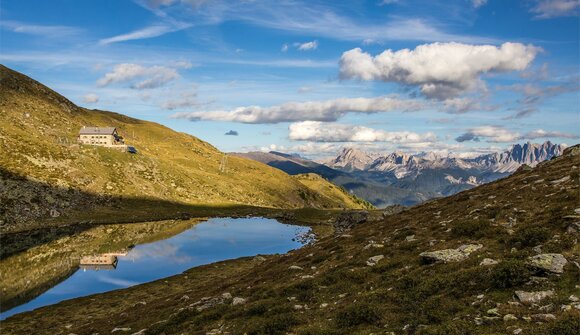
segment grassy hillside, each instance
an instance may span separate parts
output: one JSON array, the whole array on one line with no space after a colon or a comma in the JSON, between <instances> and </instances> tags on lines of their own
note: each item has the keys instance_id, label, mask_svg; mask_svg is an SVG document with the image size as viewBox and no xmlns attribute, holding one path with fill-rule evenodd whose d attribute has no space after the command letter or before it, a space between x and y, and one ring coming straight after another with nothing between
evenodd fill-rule
<instances>
[{"instance_id":1,"label":"grassy hillside","mask_svg":"<svg viewBox=\"0 0 580 335\"><path fill-rule=\"evenodd\" d=\"M294 208L301 207L338 208L351 206L319 195L297 180L278 170L254 161L234 156L228 157L225 170L219 171L224 154L209 144L189 135L177 132L158 124L131 118L117 113L80 108L65 98L34 80L0 65L0 120L2 127L0 134L0 175L2 204L0 222L5 230L52 216L62 218L74 211L95 210L102 207L123 206L123 199L133 198L154 199L170 203L203 204L215 206L244 204L253 206ZM139 152L136 156L112 149L80 145L75 141L81 126L116 126L127 143L137 148ZM38 188L26 188L23 181L38 183Z\"/></svg>"},{"instance_id":2,"label":"grassy hillside","mask_svg":"<svg viewBox=\"0 0 580 335\"><path fill-rule=\"evenodd\" d=\"M372 209L373 205L366 201L352 194L350 194L343 188L330 183L319 175L314 173L308 173L295 175L293 177L310 189L316 192L328 202L333 203L343 203L349 208L361 208Z\"/></svg>"},{"instance_id":3,"label":"grassy hillside","mask_svg":"<svg viewBox=\"0 0 580 335\"><path fill-rule=\"evenodd\" d=\"M579 223L580 145L566 150L564 155L533 168L522 168L510 177L445 198L434 200L380 220L363 223L340 235L330 235L313 244L287 254L227 261L196 268L166 279L122 290L68 301L12 317L3 322L3 332L7 334L27 334L32 326L39 334L107 334L116 328L130 329L125 333L154 334L439 334L528 334L575 335L580 333L580 266ZM447 256L449 261L432 261L433 254Z\"/></svg>"}]
</instances>

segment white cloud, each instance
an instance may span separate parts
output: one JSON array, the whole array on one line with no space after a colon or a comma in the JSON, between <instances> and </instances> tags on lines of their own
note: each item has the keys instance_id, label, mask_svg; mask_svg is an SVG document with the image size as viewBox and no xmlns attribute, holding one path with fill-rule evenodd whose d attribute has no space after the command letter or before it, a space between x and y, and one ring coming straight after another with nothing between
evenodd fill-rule
<instances>
[{"instance_id":1,"label":"white cloud","mask_svg":"<svg viewBox=\"0 0 580 335\"><path fill-rule=\"evenodd\" d=\"M542 129L538 129L529 132L524 135L524 138L528 139L547 138L563 138L576 139L580 136L572 134L556 131L546 131Z\"/></svg>"},{"instance_id":2,"label":"white cloud","mask_svg":"<svg viewBox=\"0 0 580 335\"><path fill-rule=\"evenodd\" d=\"M178 72L173 68L162 66L155 66L145 67L137 64L123 63L115 66L111 72L107 73L97 81L98 86L104 87L114 83L127 82L131 82L137 79L141 79L140 81L133 83L131 87L137 89L143 89L159 87L175 79L179 78Z\"/></svg>"},{"instance_id":3,"label":"white cloud","mask_svg":"<svg viewBox=\"0 0 580 335\"><path fill-rule=\"evenodd\" d=\"M424 95L431 98L444 99L456 96L463 92L486 86L480 78L482 74L515 71L523 71L531 63L540 49L531 45L526 45L518 43L505 43L498 47L491 45L472 45L451 42L453 43L438 43L419 45L414 50L404 49L396 51L389 49L374 57L358 48L344 52L340 60L340 76L344 79L377 80L388 82L395 82L409 86L417 86Z\"/></svg>"},{"instance_id":4,"label":"white cloud","mask_svg":"<svg viewBox=\"0 0 580 335\"><path fill-rule=\"evenodd\" d=\"M305 42L307 43L302 43L297 46L298 50L304 51L313 50L317 49L318 45L318 41L314 40L315 41Z\"/></svg>"},{"instance_id":5,"label":"white cloud","mask_svg":"<svg viewBox=\"0 0 580 335\"><path fill-rule=\"evenodd\" d=\"M289 124L289 139L299 141L330 142L379 142L402 143L411 143L434 142L438 138L432 133L420 134L406 131L402 132L391 132L360 126L332 123L326 123L315 121L305 121L296 123Z\"/></svg>"},{"instance_id":6,"label":"white cloud","mask_svg":"<svg viewBox=\"0 0 580 335\"><path fill-rule=\"evenodd\" d=\"M195 86L193 89L188 90L181 93L179 98L170 99L162 103L161 108L169 110L173 110L183 108L189 108L196 107L201 105L197 98L197 90Z\"/></svg>"},{"instance_id":7,"label":"white cloud","mask_svg":"<svg viewBox=\"0 0 580 335\"><path fill-rule=\"evenodd\" d=\"M474 141L478 142L482 139L485 139L489 142L513 142L521 138L519 133L513 132L502 127L496 126L480 126L482 127L471 128L465 133L456 138L457 143L458 142Z\"/></svg>"},{"instance_id":8,"label":"white cloud","mask_svg":"<svg viewBox=\"0 0 580 335\"><path fill-rule=\"evenodd\" d=\"M289 48L288 44L284 43L286 44L283 44L281 48L281 52L287 52Z\"/></svg>"},{"instance_id":9,"label":"white cloud","mask_svg":"<svg viewBox=\"0 0 580 335\"><path fill-rule=\"evenodd\" d=\"M473 141L478 142L484 139L488 142L496 143L505 142L514 142L519 140L528 139L532 140L539 138L569 138L574 139L580 137L577 135L554 131L546 131L542 129L533 130L522 135L518 132L512 131L500 126L480 126L482 127L471 128L465 133L456 138L457 142Z\"/></svg>"},{"instance_id":10,"label":"white cloud","mask_svg":"<svg viewBox=\"0 0 580 335\"><path fill-rule=\"evenodd\" d=\"M474 8L478 8L486 4L488 0L473 0L471 1Z\"/></svg>"},{"instance_id":11,"label":"white cloud","mask_svg":"<svg viewBox=\"0 0 580 335\"><path fill-rule=\"evenodd\" d=\"M348 113L364 113L368 114L393 111L412 111L421 109L424 106L422 102L416 100L400 99L395 96L384 96L373 98L342 98L324 101L290 102L275 106L267 107L254 106L240 107L227 111L204 111L185 113L176 113L172 117L194 121L209 120L248 123L269 123L292 122L309 120L310 121L335 121L342 117Z\"/></svg>"},{"instance_id":12,"label":"white cloud","mask_svg":"<svg viewBox=\"0 0 580 335\"><path fill-rule=\"evenodd\" d=\"M536 4L530 10L530 12L535 13L535 18L545 19L564 16L578 16L580 13L580 0L536 0Z\"/></svg>"},{"instance_id":13,"label":"white cloud","mask_svg":"<svg viewBox=\"0 0 580 335\"><path fill-rule=\"evenodd\" d=\"M160 24L147 27L128 33L115 36L109 38L101 39L98 43L102 45L133 40L146 39L160 36L169 33L174 32L188 28L192 26L191 24L181 23L176 23L172 24Z\"/></svg>"},{"instance_id":14,"label":"white cloud","mask_svg":"<svg viewBox=\"0 0 580 335\"><path fill-rule=\"evenodd\" d=\"M392 4L399 2L399 0L381 0L379 3L380 6Z\"/></svg>"},{"instance_id":15,"label":"white cloud","mask_svg":"<svg viewBox=\"0 0 580 335\"><path fill-rule=\"evenodd\" d=\"M84 96L83 95L82 101L85 103L97 103L99 100L99 96L93 93L91 93Z\"/></svg>"},{"instance_id":16,"label":"white cloud","mask_svg":"<svg viewBox=\"0 0 580 335\"><path fill-rule=\"evenodd\" d=\"M17 33L42 36L45 37L57 38L68 37L79 34L83 31L80 28L68 26L62 26L38 25L25 23L16 21L4 20L0 20L0 28L11 31Z\"/></svg>"}]
</instances>

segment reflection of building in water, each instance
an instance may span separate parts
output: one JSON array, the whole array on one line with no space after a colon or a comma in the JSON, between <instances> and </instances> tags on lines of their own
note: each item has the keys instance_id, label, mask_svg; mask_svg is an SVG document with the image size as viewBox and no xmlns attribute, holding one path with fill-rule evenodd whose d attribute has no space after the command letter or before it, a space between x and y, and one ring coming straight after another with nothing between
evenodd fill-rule
<instances>
[{"instance_id":1,"label":"reflection of building in water","mask_svg":"<svg viewBox=\"0 0 580 335\"><path fill-rule=\"evenodd\" d=\"M122 251L120 252L116 252L85 256L81 257L80 262L80 267L84 270L101 270L99 269L112 270L116 268L118 261L118 256L126 256L129 251Z\"/></svg>"}]
</instances>

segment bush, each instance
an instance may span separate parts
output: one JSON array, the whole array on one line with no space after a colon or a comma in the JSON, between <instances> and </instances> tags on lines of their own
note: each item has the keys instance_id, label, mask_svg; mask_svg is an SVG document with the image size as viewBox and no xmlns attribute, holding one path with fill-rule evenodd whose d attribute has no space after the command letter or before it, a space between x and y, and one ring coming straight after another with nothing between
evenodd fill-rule
<instances>
[{"instance_id":1,"label":"bush","mask_svg":"<svg viewBox=\"0 0 580 335\"><path fill-rule=\"evenodd\" d=\"M380 319L380 315L377 310L377 308L369 304L359 303L358 304L350 305L343 309L338 312L335 319L338 327L351 327L360 325L365 324L376 324Z\"/></svg>"},{"instance_id":2,"label":"bush","mask_svg":"<svg viewBox=\"0 0 580 335\"><path fill-rule=\"evenodd\" d=\"M475 333L474 324L467 321L461 320L455 320L438 326L421 329L418 332L419 335L470 335Z\"/></svg>"},{"instance_id":3,"label":"bush","mask_svg":"<svg viewBox=\"0 0 580 335\"><path fill-rule=\"evenodd\" d=\"M247 334L252 335L270 335L285 334L287 330L299 323L298 319L291 314L280 314L265 319L253 320L249 323L251 327L247 332Z\"/></svg>"},{"instance_id":4,"label":"bush","mask_svg":"<svg viewBox=\"0 0 580 335\"><path fill-rule=\"evenodd\" d=\"M527 282L530 276L530 271L525 264L524 261L518 260L505 260L498 264L492 269L491 278L491 283L493 287L498 288L509 288L521 285L526 282Z\"/></svg>"},{"instance_id":5,"label":"bush","mask_svg":"<svg viewBox=\"0 0 580 335\"><path fill-rule=\"evenodd\" d=\"M580 313L576 313L572 312L565 315L559 320L548 326L547 334L554 335L575 335L580 334Z\"/></svg>"},{"instance_id":6,"label":"bush","mask_svg":"<svg viewBox=\"0 0 580 335\"><path fill-rule=\"evenodd\" d=\"M513 237L510 240L510 244L516 246L529 247L533 247L543 243L547 241L551 238L551 233L549 229L543 227L533 226L529 226L527 227L523 227L517 230Z\"/></svg>"},{"instance_id":7,"label":"bush","mask_svg":"<svg viewBox=\"0 0 580 335\"><path fill-rule=\"evenodd\" d=\"M466 221L455 224L452 228L451 232L454 237L460 237L481 238L491 234L493 234L493 227L488 223L484 221Z\"/></svg>"}]
</instances>

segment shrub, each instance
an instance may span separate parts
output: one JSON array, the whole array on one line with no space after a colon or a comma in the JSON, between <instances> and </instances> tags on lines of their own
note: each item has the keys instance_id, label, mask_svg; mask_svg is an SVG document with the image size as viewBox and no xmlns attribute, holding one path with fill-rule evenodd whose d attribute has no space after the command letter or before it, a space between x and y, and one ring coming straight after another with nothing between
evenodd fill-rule
<instances>
[{"instance_id":1,"label":"shrub","mask_svg":"<svg viewBox=\"0 0 580 335\"><path fill-rule=\"evenodd\" d=\"M484 237L493 233L493 227L488 223L484 221L465 221L457 223L453 226L451 232L454 237L461 237L480 238Z\"/></svg>"},{"instance_id":2,"label":"shrub","mask_svg":"<svg viewBox=\"0 0 580 335\"><path fill-rule=\"evenodd\" d=\"M547 333L551 335L575 335L580 334L580 313L569 313L564 315L561 319L555 322L548 326Z\"/></svg>"},{"instance_id":3,"label":"shrub","mask_svg":"<svg viewBox=\"0 0 580 335\"><path fill-rule=\"evenodd\" d=\"M541 244L549 240L551 236L551 233L549 229L543 227L533 226L526 226L528 227L523 227L517 230L513 237L509 240L511 245L518 245L524 247L533 247L537 245Z\"/></svg>"},{"instance_id":4,"label":"shrub","mask_svg":"<svg viewBox=\"0 0 580 335\"><path fill-rule=\"evenodd\" d=\"M475 333L474 324L467 321L461 320L455 320L438 326L425 328L426 329L420 329L418 332L419 335L470 335Z\"/></svg>"},{"instance_id":5,"label":"shrub","mask_svg":"<svg viewBox=\"0 0 580 335\"><path fill-rule=\"evenodd\" d=\"M298 319L291 314L279 314L265 319L253 320L249 323L251 328L247 330L247 334L252 335L270 335L285 334L287 330L299 323Z\"/></svg>"},{"instance_id":6,"label":"shrub","mask_svg":"<svg viewBox=\"0 0 580 335\"><path fill-rule=\"evenodd\" d=\"M492 269L491 278L491 283L493 287L498 288L508 288L517 286L527 282L530 276L530 272L526 265L524 261L518 260L505 260L497 265Z\"/></svg>"},{"instance_id":7,"label":"shrub","mask_svg":"<svg viewBox=\"0 0 580 335\"><path fill-rule=\"evenodd\" d=\"M338 327L351 327L360 325L365 324L373 324L377 323L380 319L380 315L377 310L377 308L369 304L361 303L353 304L346 307L338 312L335 319Z\"/></svg>"}]
</instances>

